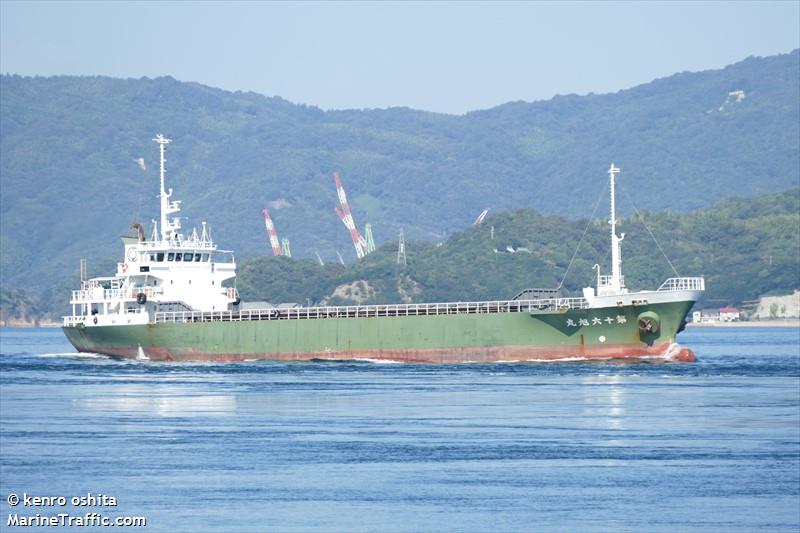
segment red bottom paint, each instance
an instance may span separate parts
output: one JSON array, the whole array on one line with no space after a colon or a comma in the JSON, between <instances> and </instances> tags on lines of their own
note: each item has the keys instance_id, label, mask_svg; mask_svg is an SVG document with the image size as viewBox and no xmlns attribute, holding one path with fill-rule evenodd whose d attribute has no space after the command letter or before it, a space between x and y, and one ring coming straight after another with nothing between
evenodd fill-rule
<instances>
[{"instance_id":1,"label":"red bottom paint","mask_svg":"<svg viewBox=\"0 0 800 533\"><path fill-rule=\"evenodd\" d=\"M285 361L334 360L375 360L411 363L450 364L465 363L573 361L606 360L638 362L645 360L685 362L696 362L696 357L692 351L674 344L662 343L651 345L606 345L566 346L511 346L392 350L357 350L345 352L324 352L304 353L296 352L274 353L209 353L200 351L195 348L143 348L142 352L147 360L156 361L245 361L262 360ZM82 350L114 356L136 359L142 358L137 348L107 347L92 347L92 349Z\"/></svg>"},{"instance_id":2,"label":"red bottom paint","mask_svg":"<svg viewBox=\"0 0 800 533\"><path fill-rule=\"evenodd\" d=\"M692 350L685 348L681 348L678 352L673 358L675 361L682 362L696 362L696 357Z\"/></svg>"}]
</instances>

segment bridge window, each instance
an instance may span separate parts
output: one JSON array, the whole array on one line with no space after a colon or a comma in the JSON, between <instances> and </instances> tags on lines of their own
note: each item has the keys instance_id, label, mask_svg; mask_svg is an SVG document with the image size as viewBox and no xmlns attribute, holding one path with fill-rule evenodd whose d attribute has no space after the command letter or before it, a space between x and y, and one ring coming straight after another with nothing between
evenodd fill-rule
<instances>
[{"instance_id":1,"label":"bridge window","mask_svg":"<svg viewBox=\"0 0 800 533\"><path fill-rule=\"evenodd\" d=\"M173 253L169 253L168 252L167 261L174 261L174 258L175 254Z\"/></svg>"},{"instance_id":2,"label":"bridge window","mask_svg":"<svg viewBox=\"0 0 800 533\"><path fill-rule=\"evenodd\" d=\"M201 255L200 253L196 253L194 257L194 262L199 262L201 259Z\"/></svg>"},{"instance_id":3,"label":"bridge window","mask_svg":"<svg viewBox=\"0 0 800 533\"><path fill-rule=\"evenodd\" d=\"M182 259L182 254L180 253L176 253L175 256L175 260L176 262L180 262Z\"/></svg>"},{"instance_id":4,"label":"bridge window","mask_svg":"<svg viewBox=\"0 0 800 533\"><path fill-rule=\"evenodd\" d=\"M164 258L164 253L162 252L163 253L158 253L156 254L158 263L159 262L163 262Z\"/></svg>"},{"instance_id":5,"label":"bridge window","mask_svg":"<svg viewBox=\"0 0 800 533\"><path fill-rule=\"evenodd\" d=\"M191 253L185 253L184 256L184 261L189 262L193 261L193 254Z\"/></svg>"},{"instance_id":6,"label":"bridge window","mask_svg":"<svg viewBox=\"0 0 800 533\"><path fill-rule=\"evenodd\" d=\"M209 260L209 254L203 254L202 259L203 262L208 262Z\"/></svg>"}]
</instances>

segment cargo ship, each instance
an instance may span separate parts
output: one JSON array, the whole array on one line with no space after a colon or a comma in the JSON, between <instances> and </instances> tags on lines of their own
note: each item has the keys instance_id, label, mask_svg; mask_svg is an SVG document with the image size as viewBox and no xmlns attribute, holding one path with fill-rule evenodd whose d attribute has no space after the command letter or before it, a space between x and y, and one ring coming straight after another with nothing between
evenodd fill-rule
<instances>
[{"instance_id":1,"label":"cargo ship","mask_svg":"<svg viewBox=\"0 0 800 533\"><path fill-rule=\"evenodd\" d=\"M345 306L313 305L249 306L241 302L235 284L236 266L233 252L218 249L205 223L187 235L181 234L180 201L172 200L173 190L165 188L165 150L170 140L160 134L154 139L160 150L160 221L154 221L151 236L135 223L136 235L123 238L123 255L114 275L82 280L80 289L71 292L72 315L63 317L63 331L78 351L155 361L332 360L385 360L415 363L452 363L651 358L692 362L695 354L675 342L690 310L705 288L703 277L676 277L667 279L655 290L628 291L621 270L621 236L616 231L615 178L620 169L612 163L609 170L611 274L601 275L598 264L596 287L585 287L579 297L562 297L558 290L528 290L509 300Z\"/></svg>"}]
</instances>

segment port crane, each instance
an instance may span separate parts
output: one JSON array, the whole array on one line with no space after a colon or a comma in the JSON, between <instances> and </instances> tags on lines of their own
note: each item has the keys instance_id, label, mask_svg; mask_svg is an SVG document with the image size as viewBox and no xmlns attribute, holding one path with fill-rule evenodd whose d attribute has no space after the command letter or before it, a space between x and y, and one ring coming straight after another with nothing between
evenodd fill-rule
<instances>
[{"instance_id":1,"label":"port crane","mask_svg":"<svg viewBox=\"0 0 800 533\"><path fill-rule=\"evenodd\" d=\"M340 177L338 172L334 172L333 176L336 186L338 198L341 206L341 211L338 206L334 210L351 235L357 258L362 258L374 249L374 242L371 250L368 242L360 233L356 227L354 221ZM371 235L371 225L368 229L368 234Z\"/></svg>"},{"instance_id":2,"label":"port crane","mask_svg":"<svg viewBox=\"0 0 800 533\"><path fill-rule=\"evenodd\" d=\"M279 241L275 227L270 215L269 210L265 208L262 212L264 217L266 229L272 250L274 255L278 256L282 255L282 249L280 241Z\"/></svg>"}]
</instances>

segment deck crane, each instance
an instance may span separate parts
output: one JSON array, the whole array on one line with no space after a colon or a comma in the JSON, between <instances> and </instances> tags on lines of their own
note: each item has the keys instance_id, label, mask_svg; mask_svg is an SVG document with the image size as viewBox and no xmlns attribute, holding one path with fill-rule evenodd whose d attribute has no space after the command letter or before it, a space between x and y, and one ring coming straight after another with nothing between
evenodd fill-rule
<instances>
[{"instance_id":1,"label":"deck crane","mask_svg":"<svg viewBox=\"0 0 800 533\"><path fill-rule=\"evenodd\" d=\"M281 243L279 241L275 227L270 215L269 211L265 208L262 212L264 217L266 229L268 234L269 239L272 250L275 256L279 256L282 255Z\"/></svg>"},{"instance_id":2,"label":"deck crane","mask_svg":"<svg viewBox=\"0 0 800 533\"><path fill-rule=\"evenodd\" d=\"M337 190L339 201L342 209L335 208L335 212L345 226L350 232L352 241L355 249L357 258L363 258L367 253L368 244L366 240L359 232L355 225L341 180L338 172L334 172L333 175Z\"/></svg>"}]
</instances>

